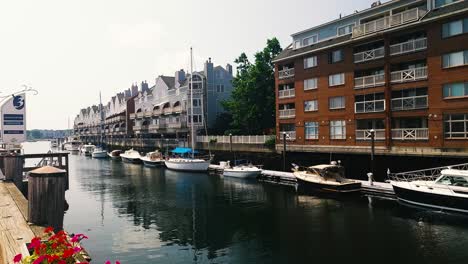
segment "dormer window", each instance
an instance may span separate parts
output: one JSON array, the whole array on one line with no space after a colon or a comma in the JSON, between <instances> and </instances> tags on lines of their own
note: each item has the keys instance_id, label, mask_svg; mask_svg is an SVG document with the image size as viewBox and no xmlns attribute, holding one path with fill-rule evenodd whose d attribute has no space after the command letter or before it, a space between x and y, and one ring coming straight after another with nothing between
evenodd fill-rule
<instances>
[{"instance_id":1,"label":"dormer window","mask_svg":"<svg viewBox=\"0 0 468 264\"><path fill-rule=\"evenodd\" d=\"M354 22L353 24L348 25L340 27L338 27L338 36L340 36L347 35L352 33L353 29L355 26Z\"/></svg>"},{"instance_id":2,"label":"dormer window","mask_svg":"<svg viewBox=\"0 0 468 264\"><path fill-rule=\"evenodd\" d=\"M312 35L314 36L307 37L303 39L303 46L306 46L314 44L318 42L318 36L316 35Z\"/></svg>"}]
</instances>

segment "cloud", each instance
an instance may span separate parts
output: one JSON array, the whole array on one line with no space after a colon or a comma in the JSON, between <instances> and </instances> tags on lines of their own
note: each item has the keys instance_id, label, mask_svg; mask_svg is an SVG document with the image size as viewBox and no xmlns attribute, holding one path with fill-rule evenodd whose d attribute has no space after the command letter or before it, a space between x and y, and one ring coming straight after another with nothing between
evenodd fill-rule
<instances>
[{"instance_id":1,"label":"cloud","mask_svg":"<svg viewBox=\"0 0 468 264\"><path fill-rule=\"evenodd\" d=\"M109 24L108 29L110 36L111 45L126 48L155 48L164 36L164 31L162 25L156 22L152 21L144 21L140 23L130 24Z\"/></svg>"}]
</instances>

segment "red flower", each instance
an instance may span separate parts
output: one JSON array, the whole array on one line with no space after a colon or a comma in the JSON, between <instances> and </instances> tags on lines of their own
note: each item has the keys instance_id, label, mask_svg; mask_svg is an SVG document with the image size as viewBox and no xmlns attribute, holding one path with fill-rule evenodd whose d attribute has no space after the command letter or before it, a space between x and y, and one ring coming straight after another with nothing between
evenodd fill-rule
<instances>
[{"instance_id":1,"label":"red flower","mask_svg":"<svg viewBox=\"0 0 468 264\"><path fill-rule=\"evenodd\" d=\"M41 264L44 259L45 261L46 257L47 256L41 256L35 260L32 264Z\"/></svg>"},{"instance_id":2,"label":"red flower","mask_svg":"<svg viewBox=\"0 0 468 264\"><path fill-rule=\"evenodd\" d=\"M22 259L22 254L19 254L15 256L13 260L15 264L16 263L19 263Z\"/></svg>"},{"instance_id":3,"label":"red flower","mask_svg":"<svg viewBox=\"0 0 468 264\"><path fill-rule=\"evenodd\" d=\"M47 233L52 233L54 230L54 228L52 227L47 227L44 231L44 233L49 234Z\"/></svg>"},{"instance_id":4,"label":"red flower","mask_svg":"<svg viewBox=\"0 0 468 264\"><path fill-rule=\"evenodd\" d=\"M74 252L74 250L72 249L66 249L63 254L63 258L66 259L72 256L73 256Z\"/></svg>"},{"instance_id":5,"label":"red flower","mask_svg":"<svg viewBox=\"0 0 468 264\"><path fill-rule=\"evenodd\" d=\"M31 241L31 242L28 247L28 249L34 249L39 246L41 245L41 239L37 237L34 237Z\"/></svg>"},{"instance_id":6,"label":"red flower","mask_svg":"<svg viewBox=\"0 0 468 264\"><path fill-rule=\"evenodd\" d=\"M116 264L120 264L120 262L118 261L116 261Z\"/></svg>"},{"instance_id":7,"label":"red flower","mask_svg":"<svg viewBox=\"0 0 468 264\"><path fill-rule=\"evenodd\" d=\"M66 261L63 260L59 260L58 264L66 264Z\"/></svg>"},{"instance_id":8,"label":"red flower","mask_svg":"<svg viewBox=\"0 0 468 264\"><path fill-rule=\"evenodd\" d=\"M112 263L108 260L104 263L106 264L110 264Z\"/></svg>"}]
</instances>

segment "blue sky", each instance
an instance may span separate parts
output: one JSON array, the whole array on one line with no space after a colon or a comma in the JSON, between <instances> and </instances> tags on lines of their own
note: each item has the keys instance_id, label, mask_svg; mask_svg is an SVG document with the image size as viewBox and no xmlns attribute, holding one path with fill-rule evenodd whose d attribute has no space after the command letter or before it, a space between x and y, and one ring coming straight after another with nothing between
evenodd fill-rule
<instances>
[{"instance_id":1,"label":"blue sky","mask_svg":"<svg viewBox=\"0 0 468 264\"><path fill-rule=\"evenodd\" d=\"M276 0L234 1L205 0L195 1L186 0L172 1L148 0L77 0L73 1L53 0L43 0L7 1L0 2L0 34L2 38L0 45L0 90L3 95L19 89L22 84L30 85L39 91L39 95L28 97L28 129L39 128L59 129L67 127L81 108L98 103L100 90L105 103L114 94L128 87L134 82L145 80L152 84L159 74L172 75L176 69L189 67L189 47L193 45L196 69L202 69L204 61L210 56L215 64L224 65L231 62L242 52L252 55L256 51L264 47L267 38L278 37L283 47L290 43L290 34L337 18L340 13L344 15L370 7L373 0L331 0L325 1L307 0L285 1Z\"/></svg>"}]
</instances>

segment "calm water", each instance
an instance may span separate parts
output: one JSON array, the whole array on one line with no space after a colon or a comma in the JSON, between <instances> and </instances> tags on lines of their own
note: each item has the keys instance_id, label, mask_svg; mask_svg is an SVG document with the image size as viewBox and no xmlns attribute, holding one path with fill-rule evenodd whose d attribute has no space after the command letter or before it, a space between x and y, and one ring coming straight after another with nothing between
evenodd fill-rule
<instances>
[{"instance_id":1,"label":"calm water","mask_svg":"<svg viewBox=\"0 0 468 264\"><path fill-rule=\"evenodd\" d=\"M125 263L328 263L468 263L468 219L421 211L410 210L393 202L360 197L356 199L338 200L322 198L299 194L292 188L224 178L212 175L183 173L103 160L96 160L76 155L70 155L70 189L66 195L70 208L65 216L64 228L71 232L87 234L90 238L84 245L94 259L93 263L104 263L107 259L118 260ZM26 152L38 152L47 150L48 143L26 143Z\"/></svg>"}]
</instances>

